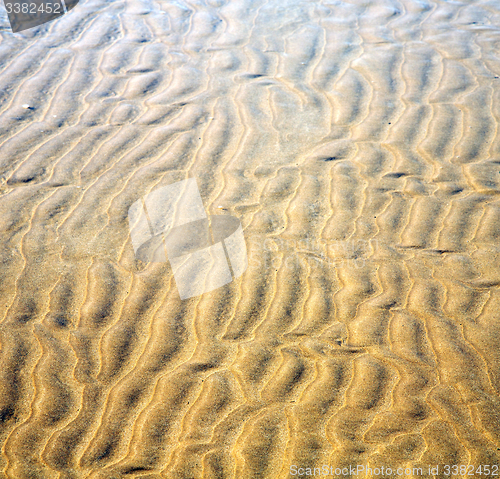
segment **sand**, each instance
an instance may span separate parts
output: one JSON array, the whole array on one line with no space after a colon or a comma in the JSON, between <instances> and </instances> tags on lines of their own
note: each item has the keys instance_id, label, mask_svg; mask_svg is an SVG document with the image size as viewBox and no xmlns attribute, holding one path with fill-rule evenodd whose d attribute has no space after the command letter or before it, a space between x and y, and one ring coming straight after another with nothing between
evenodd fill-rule
<instances>
[{"instance_id":1,"label":"sand","mask_svg":"<svg viewBox=\"0 0 500 479\"><path fill-rule=\"evenodd\" d=\"M500 53L500 1L485 1L126 0L122 1L83 0L68 15L38 28L12 35L2 6L0 39L0 385L0 478L120 479L287 478L298 468L357 466L424 469L403 476L380 474L373 477L432 477L429 466L440 466L438 477L445 477L444 465L491 465L500 463ZM248 252L248 268L242 276L223 287L181 302L170 264L136 261L129 234L128 207L152 190L188 178L196 178L207 214L228 214L241 220Z\"/></svg>"}]
</instances>

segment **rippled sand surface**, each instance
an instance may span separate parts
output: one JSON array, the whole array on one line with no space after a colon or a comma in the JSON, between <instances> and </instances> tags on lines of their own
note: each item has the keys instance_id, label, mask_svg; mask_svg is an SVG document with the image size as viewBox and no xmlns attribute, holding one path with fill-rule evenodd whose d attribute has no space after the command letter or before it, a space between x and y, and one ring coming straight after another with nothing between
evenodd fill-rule
<instances>
[{"instance_id":1,"label":"rippled sand surface","mask_svg":"<svg viewBox=\"0 0 500 479\"><path fill-rule=\"evenodd\" d=\"M89 0L55 22L13 36L2 6L0 54L0 318L0 478L169 478L288 478L292 467L349 466L422 467L427 478L429 465L499 464L500 458L500 17L500 1L291 1L209 0L203 1ZM234 215L242 221L250 263L242 277L215 291L181 302L169 263L143 263L135 259L129 233L127 208L153 189L195 176L208 213Z\"/></svg>"}]
</instances>

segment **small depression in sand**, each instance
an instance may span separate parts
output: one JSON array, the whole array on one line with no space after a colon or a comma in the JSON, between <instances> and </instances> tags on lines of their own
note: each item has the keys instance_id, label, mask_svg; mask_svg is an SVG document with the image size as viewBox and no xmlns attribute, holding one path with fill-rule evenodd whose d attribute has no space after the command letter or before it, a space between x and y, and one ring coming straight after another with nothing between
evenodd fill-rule
<instances>
[{"instance_id":1,"label":"small depression in sand","mask_svg":"<svg viewBox=\"0 0 500 479\"><path fill-rule=\"evenodd\" d=\"M202 479L271 479L296 477L293 471L317 472L348 467L392 468L393 474L372 475L378 479L447 477L446 466L486 466L491 473L473 476L493 478L500 453L500 1L420 0L175 0L82 0L69 14L39 27L13 34L2 4L0 33L0 477L12 479ZM181 301L170 262L145 262L135 257L129 232L128 209L153 190L195 177L207 215L231 215L241 222L248 255L247 270L224 287ZM397 468L411 468L410 474L396 475Z\"/></svg>"}]
</instances>

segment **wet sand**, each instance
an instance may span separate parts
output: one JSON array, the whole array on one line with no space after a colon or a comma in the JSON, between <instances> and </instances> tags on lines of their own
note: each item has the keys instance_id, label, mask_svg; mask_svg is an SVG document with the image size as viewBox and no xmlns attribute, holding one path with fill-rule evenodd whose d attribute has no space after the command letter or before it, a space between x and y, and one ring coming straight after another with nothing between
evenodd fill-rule
<instances>
[{"instance_id":1,"label":"wet sand","mask_svg":"<svg viewBox=\"0 0 500 479\"><path fill-rule=\"evenodd\" d=\"M13 36L3 6L0 39L0 444L0 478L37 478L245 479L290 477L291 467L422 467L426 479L429 465L446 465L491 465L500 463L500 134L500 1L205 1L83 1L60 20ZM144 263L134 258L127 216L129 206L155 188L195 176L207 213L236 215L243 225L249 264L243 276L217 290L181 302L169 263Z\"/></svg>"}]
</instances>

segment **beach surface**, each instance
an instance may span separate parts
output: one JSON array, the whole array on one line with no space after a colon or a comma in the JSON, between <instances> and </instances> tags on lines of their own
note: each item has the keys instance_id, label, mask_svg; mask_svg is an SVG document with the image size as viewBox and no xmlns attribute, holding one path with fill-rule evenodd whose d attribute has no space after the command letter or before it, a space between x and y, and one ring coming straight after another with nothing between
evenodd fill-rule
<instances>
[{"instance_id":1,"label":"beach surface","mask_svg":"<svg viewBox=\"0 0 500 479\"><path fill-rule=\"evenodd\" d=\"M13 35L2 4L0 22L0 477L14 479L202 479L298 478L298 472L327 467L339 479L345 467L386 468L376 479L448 477L445 466L469 466L455 477L490 478L500 461L500 14L500 1L167 0L83 0L63 18ZM244 274L221 288L181 301L170 262L143 262L134 256L127 213L131 205L155 189L195 177L207 215L231 215L241 220L249 263ZM475 472L480 465L490 465L490 474Z\"/></svg>"}]
</instances>

